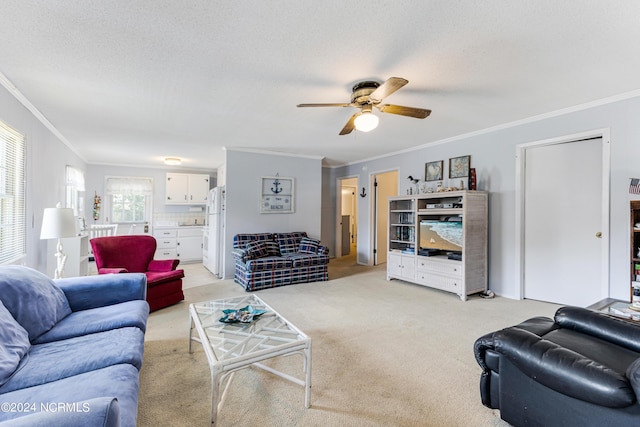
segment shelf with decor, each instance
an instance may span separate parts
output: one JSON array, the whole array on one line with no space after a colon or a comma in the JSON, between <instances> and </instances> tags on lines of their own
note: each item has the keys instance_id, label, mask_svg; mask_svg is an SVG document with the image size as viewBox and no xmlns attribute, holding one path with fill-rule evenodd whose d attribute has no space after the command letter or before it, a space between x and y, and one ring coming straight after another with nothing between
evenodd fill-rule
<instances>
[{"instance_id":1,"label":"shelf with decor","mask_svg":"<svg viewBox=\"0 0 640 427\"><path fill-rule=\"evenodd\" d=\"M389 250L396 252L410 252L414 251L415 245L416 229L415 216L415 199L409 198L397 198L394 200L390 200L389 211Z\"/></svg>"}]
</instances>

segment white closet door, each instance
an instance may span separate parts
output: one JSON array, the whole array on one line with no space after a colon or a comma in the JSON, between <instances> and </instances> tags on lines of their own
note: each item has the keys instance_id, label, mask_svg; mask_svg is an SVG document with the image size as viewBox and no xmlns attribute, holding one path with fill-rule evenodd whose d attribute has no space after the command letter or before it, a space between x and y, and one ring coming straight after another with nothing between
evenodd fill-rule
<instances>
[{"instance_id":1,"label":"white closet door","mask_svg":"<svg viewBox=\"0 0 640 427\"><path fill-rule=\"evenodd\" d=\"M602 230L602 138L532 147L526 150L525 158L524 255L524 298L585 307L606 298L606 289L603 285L603 240L596 236Z\"/></svg>"}]
</instances>

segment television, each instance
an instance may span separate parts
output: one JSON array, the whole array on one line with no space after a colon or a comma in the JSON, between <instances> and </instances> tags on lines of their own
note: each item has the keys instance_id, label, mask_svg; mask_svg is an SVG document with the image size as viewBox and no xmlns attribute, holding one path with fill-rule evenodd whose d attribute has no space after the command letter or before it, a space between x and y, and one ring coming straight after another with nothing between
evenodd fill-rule
<instances>
[{"instance_id":1,"label":"television","mask_svg":"<svg viewBox=\"0 0 640 427\"><path fill-rule=\"evenodd\" d=\"M461 218L450 218L443 220L420 220L420 240L419 245L420 249L431 251L454 252L458 253L462 252L463 231Z\"/></svg>"}]
</instances>

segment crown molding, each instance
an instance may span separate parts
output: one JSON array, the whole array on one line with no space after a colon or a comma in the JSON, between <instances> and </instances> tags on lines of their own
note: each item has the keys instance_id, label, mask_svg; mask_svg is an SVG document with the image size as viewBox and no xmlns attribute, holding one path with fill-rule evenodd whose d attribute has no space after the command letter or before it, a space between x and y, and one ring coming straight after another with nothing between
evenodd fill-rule
<instances>
[{"instance_id":1,"label":"crown molding","mask_svg":"<svg viewBox=\"0 0 640 427\"><path fill-rule=\"evenodd\" d=\"M77 150L43 114L30 102L4 74L0 72L0 84L20 102L28 110L53 134L76 155L86 163L88 163L86 158L77 151Z\"/></svg>"},{"instance_id":2,"label":"crown molding","mask_svg":"<svg viewBox=\"0 0 640 427\"><path fill-rule=\"evenodd\" d=\"M412 152L426 148L453 142L465 139L527 124L572 113L633 98L640 97L640 89L604 98L538 115L502 124L476 131L466 133L452 137L439 140L387 154L382 155L334 166L327 166L331 169L355 165L362 163L381 159L401 154Z\"/></svg>"}]
</instances>

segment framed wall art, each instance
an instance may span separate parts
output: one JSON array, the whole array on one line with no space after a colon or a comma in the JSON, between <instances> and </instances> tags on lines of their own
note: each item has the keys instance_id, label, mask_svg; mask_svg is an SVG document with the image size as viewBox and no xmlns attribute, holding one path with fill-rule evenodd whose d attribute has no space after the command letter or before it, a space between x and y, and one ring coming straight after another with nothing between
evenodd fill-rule
<instances>
[{"instance_id":1,"label":"framed wall art","mask_svg":"<svg viewBox=\"0 0 640 427\"><path fill-rule=\"evenodd\" d=\"M261 178L261 196L260 213L294 213L294 178L288 178L275 176Z\"/></svg>"},{"instance_id":2,"label":"framed wall art","mask_svg":"<svg viewBox=\"0 0 640 427\"><path fill-rule=\"evenodd\" d=\"M470 160L470 156L468 155L466 156L462 156L449 159L449 178L469 177Z\"/></svg>"},{"instance_id":3,"label":"framed wall art","mask_svg":"<svg viewBox=\"0 0 640 427\"><path fill-rule=\"evenodd\" d=\"M443 178L443 163L445 163L441 160L439 161L429 162L425 164L425 181L441 181Z\"/></svg>"}]
</instances>

